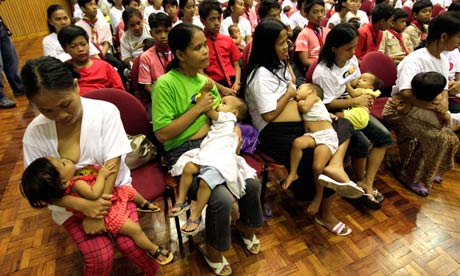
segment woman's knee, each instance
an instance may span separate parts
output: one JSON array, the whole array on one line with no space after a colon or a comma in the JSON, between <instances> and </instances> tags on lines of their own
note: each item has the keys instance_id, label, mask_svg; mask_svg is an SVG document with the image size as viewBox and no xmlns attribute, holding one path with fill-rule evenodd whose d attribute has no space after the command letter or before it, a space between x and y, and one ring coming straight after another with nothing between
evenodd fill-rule
<instances>
[{"instance_id":1,"label":"woman's knee","mask_svg":"<svg viewBox=\"0 0 460 276\"><path fill-rule=\"evenodd\" d=\"M207 213L211 212L219 215L223 215L230 214L233 204L233 197L232 195L226 186L227 185L218 185L212 190L211 195L208 201Z\"/></svg>"},{"instance_id":2,"label":"woman's knee","mask_svg":"<svg viewBox=\"0 0 460 276\"><path fill-rule=\"evenodd\" d=\"M87 245L86 249L79 248L82 255L84 261L84 265L85 275L109 275L112 269L114 257L114 249L112 245L109 240L109 244L103 243L102 244L97 242L91 245Z\"/></svg>"},{"instance_id":3,"label":"woman's knee","mask_svg":"<svg viewBox=\"0 0 460 276\"><path fill-rule=\"evenodd\" d=\"M258 178L251 178L250 179L246 179L246 186L245 195L252 195L259 196L260 194L261 188L261 184Z\"/></svg>"},{"instance_id":4,"label":"woman's knee","mask_svg":"<svg viewBox=\"0 0 460 276\"><path fill-rule=\"evenodd\" d=\"M392 136L390 132L379 120L372 116L369 116L369 122L367 127L362 130L366 137L370 139L375 147L385 147L389 146L393 144L393 141Z\"/></svg>"}]
</instances>

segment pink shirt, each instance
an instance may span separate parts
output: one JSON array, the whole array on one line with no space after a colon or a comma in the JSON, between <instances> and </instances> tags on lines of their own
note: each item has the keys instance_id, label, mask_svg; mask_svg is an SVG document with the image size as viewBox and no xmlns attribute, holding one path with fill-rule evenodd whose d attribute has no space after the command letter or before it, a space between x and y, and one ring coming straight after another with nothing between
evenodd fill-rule
<instances>
[{"instance_id":1,"label":"pink shirt","mask_svg":"<svg viewBox=\"0 0 460 276\"><path fill-rule=\"evenodd\" d=\"M141 54L139 64L139 72L138 83L145 84L154 84L156 80L166 72L166 67L172 59L172 55L170 51L166 52L163 52L156 49L156 46L154 46Z\"/></svg>"},{"instance_id":2,"label":"pink shirt","mask_svg":"<svg viewBox=\"0 0 460 276\"><path fill-rule=\"evenodd\" d=\"M325 27L320 27L321 31L316 34L314 30L306 26L299 34L296 40L295 45L295 52L308 52L308 59L313 62L318 59L321 48L325 41L327 35L329 31L329 29ZM322 38L322 43L320 43L319 38Z\"/></svg>"}]
</instances>

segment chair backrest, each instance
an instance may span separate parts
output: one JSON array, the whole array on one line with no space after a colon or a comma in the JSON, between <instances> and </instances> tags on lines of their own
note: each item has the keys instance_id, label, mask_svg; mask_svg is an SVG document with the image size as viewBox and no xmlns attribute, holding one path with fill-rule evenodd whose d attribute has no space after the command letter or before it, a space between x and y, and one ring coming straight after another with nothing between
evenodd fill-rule
<instances>
[{"instance_id":1,"label":"chair backrest","mask_svg":"<svg viewBox=\"0 0 460 276\"><path fill-rule=\"evenodd\" d=\"M139 82L138 84L139 74L140 60L140 56L138 56L133 62L131 70L131 90L134 94L134 92L139 90Z\"/></svg>"},{"instance_id":2,"label":"chair backrest","mask_svg":"<svg viewBox=\"0 0 460 276\"><path fill-rule=\"evenodd\" d=\"M432 12L432 18L434 18L443 13L446 12L446 9L440 5L439 4L435 4L433 7Z\"/></svg>"},{"instance_id":3,"label":"chair backrest","mask_svg":"<svg viewBox=\"0 0 460 276\"><path fill-rule=\"evenodd\" d=\"M371 0L364 0L362 1L362 5L360 9L360 10L364 11L369 17L372 13L373 9L375 6L375 1Z\"/></svg>"},{"instance_id":4,"label":"chair backrest","mask_svg":"<svg viewBox=\"0 0 460 276\"><path fill-rule=\"evenodd\" d=\"M374 51L366 54L362 59L360 66L361 73L369 72L375 75L382 80L384 86L380 89L382 92L382 96L390 96L392 86L396 83L397 73L396 65L390 57L383 53L378 51Z\"/></svg>"},{"instance_id":5,"label":"chair backrest","mask_svg":"<svg viewBox=\"0 0 460 276\"><path fill-rule=\"evenodd\" d=\"M407 20L406 18L406 23L409 24L412 20L413 19L412 10L411 8L407 6L403 6L402 8L408 15Z\"/></svg>"},{"instance_id":6,"label":"chair backrest","mask_svg":"<svg viewBox=\"0 0 460 276\"><path fill-rule=\"evenodd\" d=\"M312 76L315 69L317 65L318 61L319 60L317 60L313 62L309 67L306 73L306 82L308 83L312 83Z\"/></svg>"},{"instance_id":7,"label":"chair backrest","mask_svg":"<svg viewBox=\"0 0 460 276\"><path fill-rule=\"evenodd\" d=\"M86 93L83 97L94 99L107 101L115 105L119 109L122 122L125 129L126 133L131 135L144 134L153 142L155 140L152 127L147 116L147 114L144 107L138 99L129 93L116 89L108 88L104 88Z\"/></svg>"}]
</instances>

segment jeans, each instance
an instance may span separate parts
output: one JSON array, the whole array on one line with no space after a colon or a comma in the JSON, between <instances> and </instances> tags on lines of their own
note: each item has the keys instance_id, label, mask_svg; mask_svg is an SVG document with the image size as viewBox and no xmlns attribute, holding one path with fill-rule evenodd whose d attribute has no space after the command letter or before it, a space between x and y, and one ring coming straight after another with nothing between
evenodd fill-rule
<instances>
[{"instance_id":1,"label":"jeans","mask_svg":"<svg viewBox=\"0 0 460 276\"><path fill-rule=\"evenodd\" d=\"M24 87L18 73L18 57L12 41L2 23L0 25L0 72L3 70L11 87L14 92L20 92L24 91ZM0 99L3 99L5 96L3 89L4 89L3 79L0 77Z\"/></svg>"},{"instance_id":2,"label":"jeans","mask_svg":"<svg viewBox=\"0 0 460 276\"><path fill-rule=\"evenodd\" d=\"M230 249L231 243L230 217L234 199L232 194L225 185L218 185L212 192L207 204L205 227L205 240L216 249L219 251L225 251ZM258 179L246 179L246 190L244 195L238 200L240 215L240 221L244 224L252 228L260 227L264 224L260 199L260 192L261 186ZM167 152L168 160L168 171L172 167L183 153L191 149L197 148L200 146L202 139L187 142L182 145ZM188 192L189 199L196 199L199 183L199 179L195 176ZM175 177L176 181L179 183L181 177Z\"/></svg>"},{"instance_id":3,"label":"jeans","mask_svg":"<svg viewBox=\"0 0 460 276\"><path fill-rule=\"evenodd\" d=\"M361 131L373 144L376 147L384 147L389 146L393 144L393 142L391 134L387 128L377 119L374 116L370 115L369 118L369 122L367 126L363 129Z\"/></svg>"}]
</instances>

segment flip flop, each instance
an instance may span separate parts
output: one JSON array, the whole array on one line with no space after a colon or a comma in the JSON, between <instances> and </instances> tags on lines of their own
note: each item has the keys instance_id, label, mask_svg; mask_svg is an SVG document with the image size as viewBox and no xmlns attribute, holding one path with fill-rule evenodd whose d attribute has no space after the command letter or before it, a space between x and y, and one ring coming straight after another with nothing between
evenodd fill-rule
<instances>
[{"instance_id":1,"label":"flip flop","mask_svg":"<svg viewBox=\"0 0 460 276\"><path fill-rule=\"evenodd\" d=\"M361 197L364 193L364 190L357 185L357 184L352 181L347 182L343 183L336 181L333 179L323 174L322 174L318 177L318 181L322 186L327 187L334 190L340 195L347 198L357 198Z\"/></svg>"},{"instance_id":2,"label":"flip flop","mask_svg":"<svg viewBox=\"0 0 460 276\"><path fill-rule=\"evenodd\" d=\"M231 266L229 271L227 272L223 272L224 268L228 265L229 267L229 264L226 258L222 254L222 262L220 262L216 263L209 260L207 256L206 245L203 243L198 246L198 248L200 252L203 256L206 262L216 275L226 276L227 275L231 275L232 273Z\"/></svg>"},{"instance_id":3,"label":"flip flop","mask_svg":"<svg viewBox=\"0 0 460 276\"><path fill-rule=\"evenodd\" d=\"M253 234L252 239L246 239L240 231L239 234L247 250L251 253L255 255L257 255L260 251L260 242L257 238L255 234ZM254 247L253 249L254 245L258 245L255 248Z\"/></svg>"},{"instance_id":4,"label":"flip flop","mask_svg":"<svg viewBox=\"0 0 460 276\"><path fill-rule=\"evenodd\" d=\"M385 197L376 189L375 188L372 194L374 197L374 199L380 203L383 202L383 201Z\"/></svg>"},{"instance_id":5,"label":"flip flop","mask_svg":"<svg viewBox=\"0 0 460 276\"><path fill-rule=\"evenodd\" d=\"M190 205L185 201L183 202L179 202L175 204L174 204L173 208L171 209L170 217L175 217L180 215L184 212L190 209ZM173 212L175 211L171 211L175 208L179 208L179 211Z\"/></svg>"},{"instance_id":6,"label":"flip flop","mask_svg":"<svg viewBox=\"0 0 460 276\"><path fill-rule=\"evenodd\" d=\"M170 251L166 250L167 252L165 255L163 252L164 249L162 247L158 246L158 247L154 254L151 254L149 251L148 253L152 258L161 265L165 265L171 262L174 258L174 256ZM167 259L163 261L161 261L157 258L161 255L168 258Z\"/></svg>"},{"instance_id":7,"label":"flip flop","mask_svg":"<svg viewBox=\"0 0 460 276\"><path fill-rule=\"evenodd\" d=\"M352 229L348 227L341 221L339 222L333 227L328 226L328 225L318 218L316 216L314 219L316 223L317 223L325 228L329 231L333 233L338 236L347 236L351 234L352 233ZM348 228L349 229L344 232L346 233L342 233L342 231L346 228Z\"/></svg>"},{"instance_id":8,"label":"flip flop","mask_svg":"<svg viewBox=\"0 0 460 276\"><path fill-rule=\"evenodd\" d=\"M161 208L157 206L153 203L150 201L146 201L142 206L138 206L137 209L138 212L153 213L155 213L160 212ZM152 206L153 204L154 208L149 208L151 204Z\"/></svg>"},{"instance_id":9,"label":"flip flop","mask_svg":"<svg viewBox=\"0 0 460 276\"><path fill-rule=\"evenodd\" d=\"M199 230L199 226L201 223L202 219L201 215L198 219L194 220L188 219L186 223L181 227L181 231L183 234L192 236L196 234ZM194 225L192 224L196 225L196 228L192 229L194 230L188 231L184 230L184 228L189 226Z\"/></svg>"}]
</instances>

